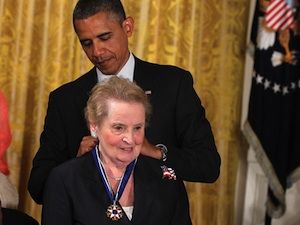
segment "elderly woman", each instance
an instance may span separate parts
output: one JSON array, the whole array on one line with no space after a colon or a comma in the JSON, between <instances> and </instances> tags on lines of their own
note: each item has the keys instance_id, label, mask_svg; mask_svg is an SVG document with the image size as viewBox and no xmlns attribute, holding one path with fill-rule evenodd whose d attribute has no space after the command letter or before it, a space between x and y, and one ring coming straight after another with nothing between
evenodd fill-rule
<instances>
[{"instance_id":1,"label":"elderly woman","mask_svg":"<svg viewBox=\"0 0 300 225\"><path fill-rule=\"evenodd\" d=\"M183 182L176 179L174 171L165 165L161 165L161 161L140 155L142 144L144 140L144 131L150 112L150 106L146 95L143 90L133 83L125 79L115 76L95 86L87 103L85 115L92 134L98 138L99 142L96 148L81 157L71 160L53 169L47 181L42 212L42 225L58 225L83 224L87 225L112 224L127 224L152 225L157 224L180 225L191 224L187 195Z\"/></svg>"}]
</instances>

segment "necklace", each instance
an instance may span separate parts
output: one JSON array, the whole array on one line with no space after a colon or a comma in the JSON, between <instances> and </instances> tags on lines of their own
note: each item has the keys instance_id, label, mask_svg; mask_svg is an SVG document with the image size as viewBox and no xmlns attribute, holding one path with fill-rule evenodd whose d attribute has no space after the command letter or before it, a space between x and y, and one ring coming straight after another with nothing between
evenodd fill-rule
<instances>
[{"instance_id":1,"label":"necklace","mask_svg":"<svg viewBox=\"0 0 300 225\"><path fill-rule=\"evenodd\" d=\"M112 172L110 170L108 174L108 171L106 171L102 161L101 160L99 156L99 158L100 160L99 160L106 176L112 179L117 181L121 181L124 175L124 171L123 174L120 176L113 176Z\"/></svg>"},{"instance_id":2,"label":"necklace","mask_svg":"<svg viewBox=\"0 0 300 225\"><path fill-rule=\"evenodd\" d=\"M122 180L122 177L124 176L112 176L108 175L108 177L112 178L114 180L118 181Z\"/></svg>"}]
</instances>

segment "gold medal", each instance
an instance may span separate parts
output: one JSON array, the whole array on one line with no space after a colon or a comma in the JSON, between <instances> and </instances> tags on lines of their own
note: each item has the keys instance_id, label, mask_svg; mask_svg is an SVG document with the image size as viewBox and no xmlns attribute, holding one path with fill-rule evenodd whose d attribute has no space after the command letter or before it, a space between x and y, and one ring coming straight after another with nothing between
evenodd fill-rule
<instances>
[{"instance_id":1,"label":"gold medal","mask_svg":"<svg viewBox=\"0 0 300 225\"><path fill-rule=\"evenodd\" d=\"M121 207L115 204L111 205L107 208L107 209L106 213L108 218L112 219L110 220L116 221L122 218L123 216L123 212L121 208L119 208Z\"/></svg>"}]
</instances>

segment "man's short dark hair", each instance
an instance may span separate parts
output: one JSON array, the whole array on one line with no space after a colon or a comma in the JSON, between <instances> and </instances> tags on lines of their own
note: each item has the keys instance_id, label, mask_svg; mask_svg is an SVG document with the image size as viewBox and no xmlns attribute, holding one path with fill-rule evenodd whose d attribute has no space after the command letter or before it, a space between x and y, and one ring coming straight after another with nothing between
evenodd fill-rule
<instances>
[{"instance_id":1,"label":"man's short dark hair","mask_svg":"<svg viewBox=\"0 0 300 225\"><path fill-rule=\"evenodd\" d=\"M73 11L73 24L75 20L85 19L98 13L101 12L109 13L115 16L117 16L118 21L119 19L120 25L126 18L126 16L124 8L120 0L79 0L76 5Z\"/></svg>"}]
</instances>

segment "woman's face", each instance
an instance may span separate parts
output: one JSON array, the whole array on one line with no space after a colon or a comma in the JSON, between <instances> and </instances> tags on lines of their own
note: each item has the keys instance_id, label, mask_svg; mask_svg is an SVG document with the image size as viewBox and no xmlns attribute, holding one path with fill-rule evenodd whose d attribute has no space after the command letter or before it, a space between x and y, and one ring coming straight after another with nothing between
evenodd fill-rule
<instances>
[{"instance_id":1,"label":"woman's face","mask_svg":"<svg viewBox=\"0 0 300 225\"><path fill-rule=\"evenodd\" d=\"M108 115L104 119L99 127L97 127L96 131L99 141L99 146L101 150L101 155L104 163L113 163L116 165L127 165L136 158L140 153L144 138L145 120L145 110L143 105L139 103L131 103L115 100L109 100L107 104L108 104Z\"/></svg>"}]
</instances>

